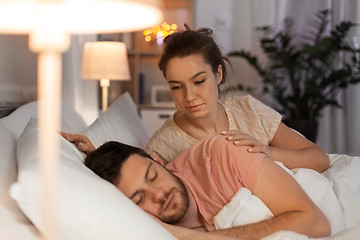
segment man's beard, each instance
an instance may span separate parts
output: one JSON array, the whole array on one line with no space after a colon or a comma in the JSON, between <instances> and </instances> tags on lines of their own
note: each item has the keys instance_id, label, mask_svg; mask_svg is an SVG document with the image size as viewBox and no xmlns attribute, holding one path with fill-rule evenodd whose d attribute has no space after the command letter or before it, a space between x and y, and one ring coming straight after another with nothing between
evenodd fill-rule
<instances>
[{"instance_id":1,"label":"man's beard","mask_svg":"<svg viewBox=\"0 0 360 240\"><path fill-rule=\"evenodd\" d=\"M159 212L159 216L160 220L166 223L171 224L175 224L179 222L185 215L189 207L189 199L187 193L186 188L184 184L179 178L174 175L173 175L176 179L178 183L179 187L175 187L171 188L169 192L166 195L163 201L161 201ZM164 206L169 198L170 197L171 197L173 193L175 193L177 192L179 193L180 201L175 202L173 207L176 211L174 214L170 215L165 215L164 217L163 212Z\"/></svg>"}]
</instances>

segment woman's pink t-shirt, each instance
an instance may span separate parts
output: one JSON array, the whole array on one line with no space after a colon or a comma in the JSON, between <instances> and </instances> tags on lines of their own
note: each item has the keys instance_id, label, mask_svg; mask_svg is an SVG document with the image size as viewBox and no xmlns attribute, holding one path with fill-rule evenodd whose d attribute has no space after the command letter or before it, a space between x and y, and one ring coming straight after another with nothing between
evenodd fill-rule
<instances>
[{"instance_id":1,"label":"woman's pink t-shirt","mask_svg":"<svg viewBox=\"0 0 360 240\"><path fill-rule=\"evenodd\" d=\"M244 187L252 191L255 185L258 174L264 155L255 153L248 153L248 146L236 146L232 143L226 140L224 136L219 135L200 142L191 147L168 164L166 168L182 180L192 193L198 206L200 213L205 220L206 228L210 231L214 230L213 218L231 199L240 188Z\"/></svg>"}]
</instances>

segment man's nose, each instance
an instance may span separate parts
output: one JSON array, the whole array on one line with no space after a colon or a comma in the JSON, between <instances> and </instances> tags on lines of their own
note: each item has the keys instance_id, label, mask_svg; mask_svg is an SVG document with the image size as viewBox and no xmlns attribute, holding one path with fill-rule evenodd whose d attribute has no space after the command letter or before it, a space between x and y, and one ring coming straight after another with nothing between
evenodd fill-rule
<instances>
[{"instance_id":1,"label":"man's nose","mask_svg":"<svg viewBox=\"0 0 360 240\"><path fill-rule=\"evenodd\" d=\"M165 193L163 189L157 187L153 187L148 191L150 191L151 197L153 202L157 203L160 202L165 199Z\"/></svg>"}]
</instances>

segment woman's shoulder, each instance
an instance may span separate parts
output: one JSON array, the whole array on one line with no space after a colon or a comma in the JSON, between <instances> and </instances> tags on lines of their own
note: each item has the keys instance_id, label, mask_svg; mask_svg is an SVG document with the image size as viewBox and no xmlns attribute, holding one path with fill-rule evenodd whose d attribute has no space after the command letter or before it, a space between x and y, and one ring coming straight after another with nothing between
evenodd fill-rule
<instances>
[{"instance_id":1,"label":"woman's shoulder","mask_svg":"<svg viewBox=\"0 0 360 240\"><path fill-rule=\"evenodd\" d=\"M196 143L189 136L178 127L174 121L172 115L160 128L160 129L156 131L147 144L144 150L148 153L154 154L155 156L159 157L166 162L170 161L190 146Z\"/></svg>"},{"instance_id":2,"label":"woman's shoulder","mask_svg":"<svg viewBox=\"0 0 360 240\"><path fill-rule=\"evenodd\" d=\"M154 145L156 142L161 141L168 138L172 133L177 132L179 131L173 119L173 115L169 117L163 124L153 135L150 139L147 145Z\"/></svg>"},{"instance_id":3,"label":"woman's shoulder","mask_svg":"<svg viewBox=\"0 0 360 240\"><path fill-rule=\"evenodd\" d=\"M233 110L242 111L247 111L254 108L254 105L258 105L258 102L260 102L250 95L242 95L238 96L234 95L236 96L230 96L223 98L220 102L224 108L228 111L235 111Z\"/></svg>"},{"instance_id":4,"label":"woman's shoulder","mask_svg":"<svg viewBox=\"0 0 360 240\"><path fill-rule=\"evenodd\" d=\"M237 95L232 95L225 98L224 99L221 103L225 108L226 109L235 109L248 111L252 109L254 111L268 111L277 112L271 108L265 101L257 99L251 95L243 95L235 96Z\"/></svg>"},{"instance_id":5,"label":"woman's shoulder","mask_svg":"<svg viewBox=\"0 0 360 240\"><path fill-rule=\"evenodd\" d=\"M221 101L223 104L227 105L231 104L236 103L248 104L254 102L260 102L260 101L251 95L228 95L230 96L225 96Z\"/></svg>"}]
</instances>

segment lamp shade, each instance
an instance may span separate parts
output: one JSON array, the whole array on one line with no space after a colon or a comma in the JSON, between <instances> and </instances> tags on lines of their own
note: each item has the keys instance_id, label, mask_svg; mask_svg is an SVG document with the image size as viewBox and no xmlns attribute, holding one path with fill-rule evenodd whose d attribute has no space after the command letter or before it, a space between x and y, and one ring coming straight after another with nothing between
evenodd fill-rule
<instances>
[{"instance_id":1,"label":"lamp shade","mask_svg":"<svg viewBox=\"0 0 360 240\"><path fill-rule=\"evenodd\" d=\"M0 0L0 33L11 34L29 34L29 47L32 52L50 51L64 52L69 46L69 34L76 34L101 33L126 32L140 30L160 23L163 17L160 7L161 0Z\"/></svg>"},{"instance_id":2,"label":"lamp shade","mask_svg":"<svg viewBox=\"0 0 360 240\"><path fill-rule=\"evenodd\" d=\"M161 22L163 15L161 8L162 0L0 0L0 32L14 34L19 33L21 34L33 32L39 28L39 25L50 25L58 31L63 31L69 34L76 33L107 33L125 31L125 32L139 30L151 27Z\"/></svg>"},{"instance_id":3,"label":"lamp shade","mask_svg":"<svg viewBox=\"0 0 360 240\"><path fill-rule=\"evenodd\" d=\"M126 46L124 43L120 42L98 41L100 42L89 42L85 43L82 61L82 78L92 80L108 79L111 80L130 80L130 74Z\"/></svg>"}]
</instances>

